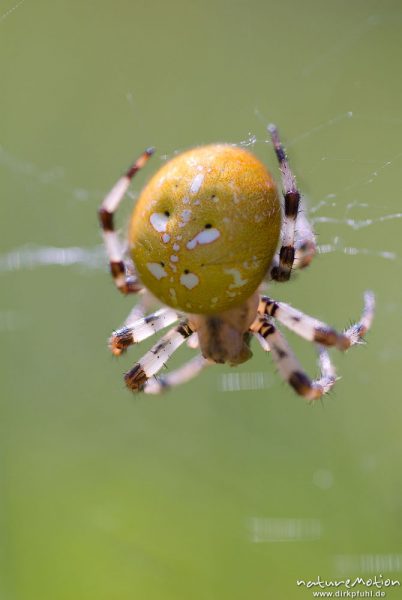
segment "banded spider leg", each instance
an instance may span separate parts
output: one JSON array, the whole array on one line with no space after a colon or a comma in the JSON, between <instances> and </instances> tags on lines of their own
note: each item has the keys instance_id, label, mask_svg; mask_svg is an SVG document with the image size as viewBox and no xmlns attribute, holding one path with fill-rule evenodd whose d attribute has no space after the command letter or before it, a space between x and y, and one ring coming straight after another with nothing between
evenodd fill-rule
<instances>
[{"instance_id":1,"label":"banded spider leg","mask_svg":"<svg viewBox=\"0 0 402 600\"><path fill-rule=\"evenodd\" d=\"M175 328L173 328L154 345L134 366L130 371L125 374L125 380L127 387L133 391L141 391L149 379L158 373L172 355L194 332L188 321L184 320Z\"/></svg>"},{"instance_id":2,"label":"banded spider leg","mask_svg":"<svg viewBox=\"0 0 402 600\"><path fill-rule=\"evenodd\" d=\"M327 352L323 347L319 347L319 364L321 375L319 379L313 380L306 374L286 340L273 324L271 318L266 316L259 316L252 325L250 330L253 334L261 337L267 341L268 345L265 349L270 351L274 362L282 378L289 383L296 393L307 399L312 400L318 399L330 390L333 386L336 380L336 374Z\"/></svg>"},{"instance_id":3,"label":"banded spider leg","mask_svg":"<svg viewBox=\"0 0 402 600\"><path fill-rule=\"evenodd\" d=\"M123 294L136 293L142 288L134 274L135 270L132 262L124 257L124 250L114 227L114 215L128 188L133 177L147 162L154 152L154 148L147 148L143 153L118 181L104 199L99 210L99 218L104 240L108 255L110 264L110 270L116 286Z\"/></svg>"},{"instance_id":4,"label":"banded spider leg","mask_svg":"<svg viewBox=\"0 0 402 600\"><path fill-rule=\"evenodd\" d=\"M299 395L311 400L319 398L332 388L337 378L334 367L324 346L334 346L343 351L356 344L363 343L363 337L370 327L373 319L375 303L373 292L367 291L364 295L364 307L360 320L353 324L341 333L322 322L297 310L285 303L276 301L266 296L260 297L257 317L250 329L265 351L270 351L280 374L284 380L288 382ZM275 319L290 330L306 340L314 342L318 350L321 376L316 380L311 380L304 371L283 335L278 331L273 322Z\"/></svg>"},{"instance_id":5,"label":"banded spider leg","mask_svg":"<svg viewBox=\"0 0 402 600\"><path fill-rule=\"evenodd\" d=\"M373 319L375 303L374 294L370 291L366 291L364 295L364 307L360 320L341 333L319 320L307 315L285 303L276 301L266 296L261 296L258 308L258 312L260 316L268 315L277 320L293 332L307 340L326 346L334 346L341 350L346 350L353 345L363 342L363 337L370 327Z\"/></svg>"},{"instance_id":6,"label":"banded spider leg","mask_svg":"<svg viewBox=\"0 0 402 600\"><path fill-rule=\"evenodd\" d=\"M274 259L269 273L272 279L280 282L288 281L293 267L303 268L309 265L316 251L315 237L310 224L307 218L305 206L302 202L300 193L297 187L295 177L291 169L276 126L271 124L268 128L280 167L284 199L284 205L283 209L284 219L280 252Z\"/></svg>"}]
</instances>

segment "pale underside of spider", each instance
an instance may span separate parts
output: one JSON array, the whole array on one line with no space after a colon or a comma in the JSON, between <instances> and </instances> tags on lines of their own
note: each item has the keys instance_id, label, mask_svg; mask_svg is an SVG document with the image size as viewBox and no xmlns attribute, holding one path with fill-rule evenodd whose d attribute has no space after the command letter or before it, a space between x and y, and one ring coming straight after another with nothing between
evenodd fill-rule
<instances>
[{"instance_id":1,"label":"pale underside of spider","mask_svg":"<svg viewBox=\"0 0 402 600\"><path fill-rule=\"evenodd\" d=\"M318 399L332 388L337 378L327 350L331 345L343 351L356 344L361 343L372 322L374 310L374 296L370 291L364 294L364 307L360 320L341 333L326 324L299 311L287 304L259 294L258 288L242 304L219 313L203 314L185 313L165 306L146 316L152 297L138 279L135 265L121 243L115 230L113 217L130 184L132 177L146 164L154 149L147 149L117 182L104 200L99 211L100 220L113 278L118 289L124 294L140 294L140 300L130 314L123 327L113 332L109 340L109 348L117 357L134 344L139 343L172 324L180 322L166 333L125 375L126 387L135 392L158 393L189 380L213 363L227 363L233 366L245 362L251 357L250 342L254 336L265 351L270 353L280 375L300 395L310 400ZM294 269L302 269L310 264L316 250L315 237L292 172L275 126L271 125L269 130L280 168L283 192L282 223L279 252L275 254L263 281L287 282ZM318 353L319 377L313 380L306 374L283 335L276 326L276 321L306 340L314 343ZM166 374L158 375L171 356L185 341L193 349L200 348L200 353L181 367Z\"/></svg>"}]
</instances>

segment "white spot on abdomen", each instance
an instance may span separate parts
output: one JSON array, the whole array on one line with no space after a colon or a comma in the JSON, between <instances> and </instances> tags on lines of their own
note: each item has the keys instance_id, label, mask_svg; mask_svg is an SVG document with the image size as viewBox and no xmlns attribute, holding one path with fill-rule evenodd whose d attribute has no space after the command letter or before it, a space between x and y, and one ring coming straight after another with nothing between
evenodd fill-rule
<instances>
[{"instance_id":1,"label":"white spot on abdomen","mask_svg":"<svg viewBox=\"0 0 402 600\"><path fill-rule=\"evenodd\" d=\"M182 274L180 277L180 283L186 287L186 288L191 289L195 287L199 283L199 279L198 276L193 273L185 273L187 274Z\"/></svg>"},{"instance_id":2,"label":"white spot on abdomen","mask_svg":"<svg viewBox=\"0 0 402 600\"><path fill-rule=\"evenodd\" d=\"M192 211L188 209L184 210L183 210L181 214L181 219L182 217L183 222L188 222L191 218Z\"/></svg>"},{"instance_id":3,"label":"white spot on abdomen","mask_svg":"<svg viewBox=\"0 0 402 600\"><path fill-rule=\"evenodd\" d=\"M204 179L204 174L202 173L198 173L194 178L190 186L190 193L194 194L198 193L200 189Z\"/></svg>"},{"instance_id":4,"label":"white spot on abdomen","mask_svg":"<svg viewBox=\"0 0 402 600\"><path fill-rule=\"evenodd\" d=\"M161 264L153 262L154 263L146 263L146 266L150 273L159 280L167 276L167 273Z\"/></svg>"},{"instance_id":5,"label":"white spot on abdomen","mask_svg":"<svg viewBox=\"0 0 402 600\"><path fill-rule=\"evenodd\" d=\"M168 221L168 216L163 213L153 213L150 217L150 222L152 226L156 231L161 233L166 232L166 229Z\"/></svg>"},{"instance_id":6,"label":"white spot on abdomen","mask_svg":"<svg viewBox=\"0 0 402 600\"><path fill-rule=\"evenodd\" d=\"M198 244L202 245L211 243L220 237L220 231L215 228L212 228L203 230L199 233L191 240L185 246L190 250L195 248Z\"/></svg>"},{"instance_id":7,"label":"white spot on abdomen","mask_svg":"<svg viewBox=\"0 0 402 600\"><path fill-rule=\"evenodd\" d=\"M240 287L246 284L248 280L246 279L242 279L240 271L234 268L230 269L224 269L224 272L232 276L234 280L233 283L229 284L229 288L231 289Z\"/></svg>"},{"instance_id":8,"label":"white spot on abdomen","mask_svg":"<svg viewBox=\"0 0 402 600\"><path fill-rule=\"evenodd\" d=\"M164 243L168 243L170 240L170 235L166 233L162 236L162 239Z\"/></svg>"}]
</instances>

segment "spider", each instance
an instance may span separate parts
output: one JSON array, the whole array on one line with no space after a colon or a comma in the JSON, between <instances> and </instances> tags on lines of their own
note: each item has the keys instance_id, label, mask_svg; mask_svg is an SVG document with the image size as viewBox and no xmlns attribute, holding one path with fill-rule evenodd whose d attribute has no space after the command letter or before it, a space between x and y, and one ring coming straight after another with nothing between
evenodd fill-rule
<instances>
[{"instance_id":1,"label":"spider","mask_svg":"<svg viewBox=\"0 0 402 600\"><path fill-rule=\"evenodd\" d=\"M114 282L122 294L140 294L142 299L133 310L122 328L115 330L109 340L109 349L116 356L168 326L178 322L125 375L126 386L134 392L158 393L190 379L207 366L216 363L240 364L251 358L250 342L254 336L265 351L270 353L280 375L300 395L310 400L318 399L332 388L337 378L326 348L332 345L343 351L360 342L373 321L374 297L371 291L364 294L364 309L360 320L341 333L324 323L299 311L287 304L258 293L263 281L287 282L294 269L301 269L309 265L316 251L315 238L276 126L270 124L268 128L279 165L283 190L283 207L272 175L256 157L244 149L226 143L198 147L178 155L166 163L144 188L132 214L127 245L123 246L114 228L114 215L127 190L134 175L143 167L154 152L153 148L147 149L117 182L105 198L99 210L99 216ZM320 377L312 380L304 371L277 325L276 321L317 346ZM200 348L200 354L179 368L158 378L159 372L171 356L186 340L191 348ZM155 295L165 306L150 314L145 314Z\"/></svg>"}]
</instances>

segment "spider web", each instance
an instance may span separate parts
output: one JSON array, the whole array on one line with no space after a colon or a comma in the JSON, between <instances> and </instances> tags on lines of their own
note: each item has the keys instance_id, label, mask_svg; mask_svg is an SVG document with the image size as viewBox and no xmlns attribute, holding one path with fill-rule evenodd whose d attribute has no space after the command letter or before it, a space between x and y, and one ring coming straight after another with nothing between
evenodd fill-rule
<instances>
[{"instance_id":1,"label":"spider web","mask_svg":"<svg viewBox=\"0 0 402 600\"><path fill-rule=\"evenodd\" d=\"M5 20L25 2L25 0L19 0L19 2L18 2L0 14L0 26L4 20Z\"/></svg>"}]
</instances>

